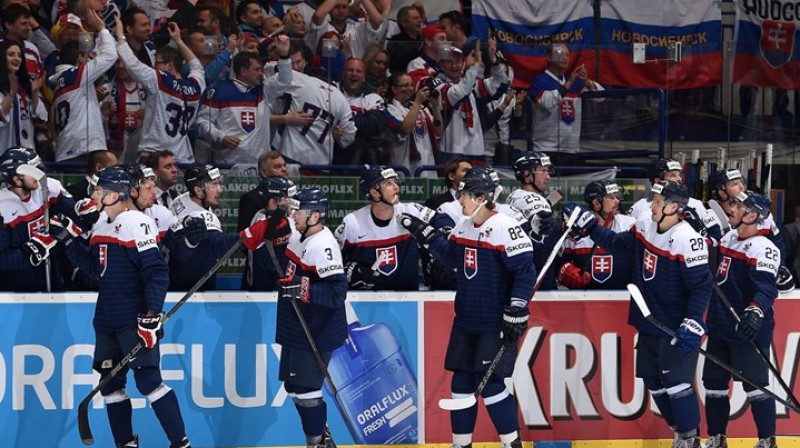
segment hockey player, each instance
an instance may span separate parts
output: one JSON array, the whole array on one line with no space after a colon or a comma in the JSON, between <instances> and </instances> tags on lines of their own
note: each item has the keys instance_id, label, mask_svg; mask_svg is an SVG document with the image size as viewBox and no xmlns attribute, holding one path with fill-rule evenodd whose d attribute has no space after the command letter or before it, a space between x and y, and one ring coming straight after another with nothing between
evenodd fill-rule
<instances>
[{"instance_id":1,"label":"hockey player","mask_svg":"<svg viewBox=\"0 0 800 448\"><path fill-rule=\"evenodd\" d=\"M769 200L761 195L748 191L739 193L730 199L729 221L732 228L720 242L720 260L715 279L741 321L737 322L725 304L717 296L710 304L708 316L708 352L730 365L745 377L764 387L769 386L769 374L767 366L750 342L755 342L765 353L769 353L775 322L773 304L778 294L775 283L780 257L780 250L759 232L759 226L770 214ZM727 448L726 431L730 413L729 390L731 375L714 363L706 362L703 371L703 383L706 390L705 410L709 439L703 448ZM775 400L748 384L742 384L748 396L759 439L755 448L775 448L776 418Z\"/></svg>"},{"instance_id":2,"label":"hockey player","mask_svg":"<svg viewBox=\"0 0 800 448\"><path fill-rule=\"evenodd\" d=\"M169 280L167 265L159 248L156 226L153 220L137 210L132 210L127 200L131 190L131 184L126 170L120 166L99 170L94 181L94 190L91 197L107 217L98 221L92 230L90 242L90 254L77 252L83 246L76 244L68 245L71 257L100 287L93 321L96 337L93 367L103 376L107 375L140 340L146 345L128 365L133 372L137 388L141 394L147 397L173 448L190 448L176 394L171 388L163 383L160 367L159 341L162 336L163 306ZM138 448L138 437L133 430L131 401L126 391L128 369L124 368L102 390L112 434L117 447Z\"/></svg>"},{"instance_id":3,"label":"hockey player","mask_svg":"<svg viewBox=\"0 0 800 448\"><path fill-rule=\"evenodd\" d=\"M406 291L419 289L418 273L419 257L417 246L410 233L397 222L396 217L402 214L410 214L427 223L433 220L435 212L421 204L400 202L400 191L398 177L394 169L381 166L369 168L360 174L359 189L362 196L368 200L369 204L347 215L334 233L342 252L350 289L373 290L389 290ZM373 272L377 259L381 261ZM450 221L440 215L440 219Z\"/></svg>"},{"instance_id":4,"label":"hockey player","mask_svg":"<svg viewBox=\"0 0 800 448\"><path fill-rule=\"evenodd\" d=\"M611 252L595 243L591 238L587 237L577 241L568 239L564 242L561 258L562 264L558 270L558 282L570 289L624 289L631 279L631 255L624 251ZM618 233L628 231L635 222L633 218L619 213L622 190L614 181L602 180L590 182L584 189L584 200L590 210L598 221L599 225Z\"/></svg>"},{"instance_id":5,"label":"hockey player","mask_svg":"<svg viewBox=\"0 0 800 448\"><path fill-rule=\"evenodd\" d=\"M636 376L642 378L663 417L677 433L674 448L700 448L698 429L700 420L698 400L692 387L700 343L705 331L703 319L711 294L711 286L706 241L690 225L682 220L681 211L688 205L689 195L685 186L674 181L662 181L653 185L651 192L651 221L639 220L627 231L616 233L597 224L597 219L590 211L583 211L574 226L572 235L576 237L589 236L602 247L613 252L626 251L634 257L632 283L639 287L654 317L667 327L675 328L677 337L672 340L661 330L645 320L638 308L631 302L628 322L639 330L636 360ZM567 216L579 205L568 202L562 212Z\"/></svg>"},{"instance_id":6,"label":"hockey player","mask_svg":"<svg viewBox=\"0 0 800 448\"><path fill-rule=\"evenodd\" d=\"M311 335L323 360L327 364L333 351L342 345L347 336L347 328L344 303L347 291L347 281L342 264L342 257L333 234L324 224L328 209L328 199L318 188L303 188L290 201L291 219L295 226L284 252L288 260L278 302L276 342L283 346L279 370L279 379L283 381L286 392L292 397L301 420L308 448L331 448L335 446L326 432L327 408L322 392L324 374L318 364L314 353L290 301L296 301L302 315L311 331ZM273 238L279 235L270 233L266 238Z\"/></svg>"},{"instance_id":7,"label":"hockey player","mask_svg":"<svg viewBox=\"0 0 800 448\"><path fill-rule=\"evenodd\" d=\"M139 148L140 153L145 160L151 153L167 148L173 150L177 163L194 163L194 157L187 133L194 121L205 86L203 67L189 47L182 41L179 27L173 22L168 23L170 36L179 49L180 54L170 47L161 48L157 53L155 68L150 67L143 63L134 55L125 38L121 22L117 19L116 33L118 42L117 50L132 78L141 84L147 93L146 100L146 111L143 126L143 135ZM188 78L182 78L180 72L183 59L190 65L190 74Z\"/></svg>"},{"instance_id":8,"label":"hockey player","mask_svg":"<svg viewBox=\"0 0 800 448\"><path fill-rule=\"evenodd\" d=\"M439 261L457 270L457 289L455 299L455 316L445 360L445 368L453 372L451 388L453 398L462 398L474 394L491 361L502 344L506 344L505 353L481 394L504 448L521 448L516 400L506 387L502 379L510 376L513 370L517 342L526 329L529 316L528 301L533 295L536 280L531 241L514 219L494 211L496 186L493 180L487 176L470 176L469 171L460 184L458 199L465 217L453 230L447 239L430 225L412 215L401 215L403 226L413 234L419 243L427 246ZM476 404L469 408L451 412L454 447L470 447L478 410Z\"/></svg>"},{"instance_id":9,"label":"hockey player","mask_svg":"<svg viewBox=\"0 0 800 448\"><path fill-rule=\"evenodd\" d=\"M171 210L161 205L156 203L157 198L156 185L157 178L153 170L143 165L136 164L129 166L127 170L130 178L131 186L130 199L135 208L154 220L160 240L164 238L171 227L176 221L176 217Z\"/></svg>"},{"instance_id":10,"label":"hockey player","mask_svg":"<svg viewBox=\"0 0 800 448\"><path fill-rule=\"evenodd\" d=\"M74 216L74 201L58 180L47 177L48 195L48 204L44 203L38 180L30 176L21 174L17 169L22 165L40 166L41 161L33 149L14 147L5 151L0 157L0 171L7 186L0 191L0 261L0 290L22 292L47 291L46 262L57 242L47 233L44 217L45 208L49 208L50 214L64 213ZM51 289L58 291L62 287L58 273L58 263L50 262Z\"/></svg>"}]
</instances>

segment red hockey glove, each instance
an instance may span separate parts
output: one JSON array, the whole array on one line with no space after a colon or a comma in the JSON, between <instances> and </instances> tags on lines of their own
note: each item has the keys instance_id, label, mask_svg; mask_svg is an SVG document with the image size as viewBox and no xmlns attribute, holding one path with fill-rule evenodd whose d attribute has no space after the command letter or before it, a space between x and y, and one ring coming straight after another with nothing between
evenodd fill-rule
<instances>
[{"instance_id":1,"label":"red hockey glove","mask_svg":"<svg viewBox=\"0 0 800 448\"><path fill-rule=\"evenodd\" d=\"M280 290L280 299L298 300L304 303L309 303L310 282L310 278L306 276L300 276L292 275L294 276L279 279L278 282Z\"/></svg>"},{"instance_id":2,"label":"red hockey glove","mask_svg":"<svg viewBox=\"0 0 800 448\"><path fill-rule=\"evenodd\" d=\"M67 245L74 239L82 235L83 231L72 219L67 216L62 214L50 218L50 233L57 241Z\"/></svg>"},{"instance_id":3,"label":"red hockey glove","mask_svg":"<svg viewBox=\"0 0 800 448\"><path fill-rule=\"evenodd\" d=\"M265 240L265 231L268 225L267 220L259 220L249 226L239 233L240 237L244 238L244 245L251 251L255 251Z\"/></svg>"},{"instance_id":4,"label":"red hockey glove","mask_svg":"<svg viewBox=\"0 0 800 448\"><path fill-rule=\"evenodd\" d=\"M100 213L97 207L97 203L90 198L86 198L76 202L74 208L76 213L83 222L83 228L90 230L99 218Z\"/></svg>"},{"instance_id":5,"label":"red hockey glove","mask_svg":"<svg viewBox=\"0 0 800 448\"><path fill-rule=\"evenodd\" d=\"M138 335L142 340L146 348L150 349L154 348L159 338L163 336L162 321L164 314L160 313L155 315L146 315L142 314L138 315L137 320L138 327L137 330Z\"/></svg>"},{"instance_id":6,"label":"red hockey glove","mask_svg":"<svg viewBox=\"0 0 800 448\"><path fill-rule=\"evenodd\" d=\"M567 262L562 265L558 272L557 278L558 282L570 289L584 289L589 285L591 278L589 274L571 262Z\"/></svg>"}]
</instances>

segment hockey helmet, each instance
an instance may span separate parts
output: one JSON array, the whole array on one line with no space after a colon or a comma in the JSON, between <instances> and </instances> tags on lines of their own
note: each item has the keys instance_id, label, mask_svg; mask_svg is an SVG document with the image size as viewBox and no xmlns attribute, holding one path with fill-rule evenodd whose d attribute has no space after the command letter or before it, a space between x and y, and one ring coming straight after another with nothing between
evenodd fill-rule
<instances>
[{"instance_id":1,"label":"hockey helmet","mask_svg":"<svg viewBox=\"0 0 800 448\"><path fill-rule=\"evenodd\" d=\"M119 193L119 201L124 201L129 197L131 186L131 181L128 173L125 168L118 166L113 166L102 169L95 174L90 182L92 186L100 187L107 191L113 191Z\"/></svg>"},{"instance_id":2,"label":"hockey helmet","mask_svg":"<svg viewBox=\"0 0 800 448\"><path fill-rule=\"evenodd\" d=\"M205 183L211 181L222 178L219 169L209 164L195 164L186 169L184 173L184 182L188 190L192 193L195 186L203 188Z\"/></svg>"},{"instance_id":3,"label":"hockey helmet","mask_svg":"<svg viewBox=\"0 0 800 448\"><path fill-rule=\"evenodd\" d=\"M738 169L722 169L716 171L709 176L709 185L711 197L715 199L720 199L718 191L725 191L727 182L733 180L741 179L744 183L744 179L741 173Z\"/></svg>"},{"instance_id":4,"label":"hockey helmet","mask_svg":"<svg viewBox=\"0 0 800 448\"><path fill-rule=\"evenodd\" d=\"M606 195L612 194L617 196L620 200L624 190L616 183L610 180L600 180L591 182L584 188L584 199L587 204L591 206L593 198L601 202L602 202Z\"/></svg>"},{"instance_id":5,"label":"hockey helmet","mask_svg":"<svg viewBox=\"0 0 800 448\"><path fill-rule=\"evenodd\" d=\"M293 197L297 191L295 184L287 178L280 176L269 176L261 181L257 187L257 191L264 199L264 201L271 199L279 200L285 197Z\"/></svg>"},{"instance_id":6,"label":"hockey helmet","mask_svg":"<svg viewBox=\"0 0 800 448\"><path fill-rule=\"evenodd\" d=\"M326 196L319 188L313 187L308 187L299 190L290 200L290 208L293 210L299 210L316 211L320 212L320 217L325 218L328 212L329 202Z\"/></svg>"},{"instance_id":7,"label":"hockey helmet","mask_svg":"<svg viewBox=\"0 0 800 448\"><path fill-rule=\"evenodd\" d=\"M373 167L370 167L363 171L359 180L359 190L363 197L369 198L369 192L372 188L379 189L380 187L380 183L385 180L393 179L397 180L398 176L394 169L383 166L377 166Z\"/></svg>"},{"instance_id":8,"label":"hockey helmet","mask_svg":"<svg viewBox=\"0 0 800 448\"><path fill-rule=\"evenodd\" d=\"M771 215L771 204L769 199L765 196L750 190L745 191L736 196L737 200L744 204L745 208L745 215L753 212L757 213L756 223L761 223Z\"/></svg>"},{"instance_id":9,"label":"hockey helmet","mask_svg":"<svg viewBox=\"0 0 800 448\"><path fill-rule=\"evenodd\" d=\"M667 203L677 203L679 207L679 210L683 210L688 204L690 196L685 185L674 181L662 181L652 186L650 191L651 197L657 194L663 196Z\"/></svg>"},{"instance_id":10,"label":"hockey helmet","mask_svg":"<svg viewBox=\"0 0 800 448\"><path fill-rule=\"evenodd\" d=\"M35 151L31 149L22 147L11 147L4 152L0 157L0 170L5 181L10 183L12 178L16 175L18 175L17 170L18 167L25 164L39 167L41 160Z\"/></svg>"},{"instance_id":11,"label":"hockey helmet","mask_svg":"<svg viewBox=\"0 0 800 448\"><path fill-rule=\"evenodd\" d=\"M152 168L139 164L133 164L135 165L130 165L127 169L131 184L133 188L140 188L142 181L149 179L154 181L157 179L155 174Z\"/></svg>"},{"instance_id":12,"label":"hockey helmet","mask_svg":"<svg viewBox=\"0 0 800 448\"><path fill-rule=\"evenodd\" d=\"M661 158L653 161L648 169L649 179L651 183L657 178L664 180L664 174L669 171L682 171L682 167L679 161L672 159Z\"/></svg>"},{"instance_id":13,"label":"hockey helmet","mask_svg":"<svg viewBox=\"0 0 800 448\"><path fill-rule=\"evenodd\" d=\"M541 152L535 151L526 151L521 157L517 158L513 164L513 169L517 180L524 183L525 175L525 171L528 171L532 173L540 166L547 167L552 171L552 164L549 156Z\"/></svg>"},{"instance_id":14,"label":"hockey helmet","mask_svg":"<svg viewBox=\"0 0 800 448\"><path fill-rule=\"evenodd\" d=\"M489 203L494 202L502 190L499 177L497 173L493 168L487 167L473 167L467 171L461 181L458 189L459 193L466 190L472 197L482 194Z\"/></svg>"}]
</instances>

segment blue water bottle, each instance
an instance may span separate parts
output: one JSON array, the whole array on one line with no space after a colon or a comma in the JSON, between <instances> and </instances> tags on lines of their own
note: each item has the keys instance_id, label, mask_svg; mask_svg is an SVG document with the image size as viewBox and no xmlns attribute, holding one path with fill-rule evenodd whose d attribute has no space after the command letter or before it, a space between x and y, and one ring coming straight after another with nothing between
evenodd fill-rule
<instances>
[{"instance_id":1,"label":"blue water bottle","mask_svg":"<svg viewBox=\"0 0 800 448\"><path fill-rule=\"evenodd\" d=\"M355 444L387 444L418 443L418 399L416 378L402 352L393 330L385 324L381 323L362 326L349 302L345 302L348 325L348 338L343 346L333 352L328 368L333 381L337 387L341 403L345 407L355 429L354 440Z\"/></svg>"}]
</instances>

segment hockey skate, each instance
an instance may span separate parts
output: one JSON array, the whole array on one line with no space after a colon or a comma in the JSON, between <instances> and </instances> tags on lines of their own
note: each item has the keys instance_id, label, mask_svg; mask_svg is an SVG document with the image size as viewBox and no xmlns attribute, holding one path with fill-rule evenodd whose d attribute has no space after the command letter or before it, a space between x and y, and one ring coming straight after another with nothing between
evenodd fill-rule
<instances>
[{"instance_id":1,"label":"hockey skate","mask_svg":"<svg viewBox=\"0 0 800 448\"><path fill-rule=\"evenodd\" d=\"M138 440L138 435L134 435L132 440L124 444L116 444L116 448L137 448L139 447Z\"/></svg>"},{"instance_id":2,"label":"hockey skate","mask_svg":"<svg viewBox=\"0 0 800 448\"><path fill-rule=\"evenodd\" d=\"M728 448L726 435L721 434L717 434L717 435L709 437L706 443L702 445L702 448Z\"/></svg>"},{"instance_id":3,"label":"hockey skate","mask_svg":"<svg viewBox=\"0 0 800 448\"><path fill-rule=\"evenodd\" d=\"M338 448L330 436L329 431L326 429L322 436L306 437L306 448Z\"/></svg>"},{"instance_id":4,"label":"hockey skate","mask_svg":"<svg viewBox=\"0 0 800 448\"><path fill-rule=\"evenodd\" d=\"M677 443L677 448L701 448L701 441L700 437L689 437L691 438L679 439Z\"/></svg>"},{"instance_id":5,"label":"hockey skate","mask_svg":"<svg viewBox=\"0 0 800 448\"><path fill-rule=\"evenodd\" d=\"M522 443L520 438L517 438L509 444L503 444L502 443L501 448L522 448Z\"/></svg>"},{"instance_id":6,"label":"hockey skate","mask_svg":"<svg viewBox=\"0 0 800 448\"><path fill-rule=\"evenodd\" d=\"M472 443L465 445L451 445L451 448L472 448Z\"/></svg>"},{"instance_id":7,"label":"hockey skate","mask_svg":"<svg viewBox=\"0 0 800 448\"><path fill-rule=\"evenodd\" d=\"M175 444L171 444L169 448L191 448L191 446L188 438L184 437L181 441Z\"/></svg>"},{"instance_id":8,"label":"hockey skate","mask_svg":"<svg viewBox=\"0 0 800 448\"><path fill-rule=\"evenodd\" d=\"M756 448L777 448L776 440L775 435L771 437L762 439L759 439L755 447Z\"/></svg>"}]
</instances>

